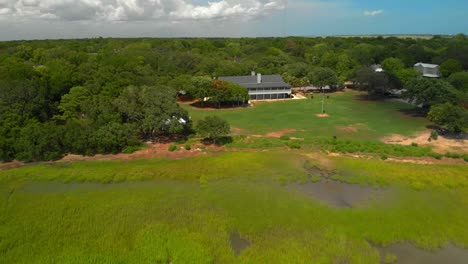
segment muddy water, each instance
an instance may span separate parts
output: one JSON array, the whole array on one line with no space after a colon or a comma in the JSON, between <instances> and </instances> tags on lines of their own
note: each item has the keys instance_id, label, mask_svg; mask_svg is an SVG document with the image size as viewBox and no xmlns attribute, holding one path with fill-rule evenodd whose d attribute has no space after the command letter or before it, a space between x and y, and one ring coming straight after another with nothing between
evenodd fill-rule
<instances>
[{"instance_id":1,"label":"muddy water","mask_svg":"<svg viewBox=\"0 0 468 264\"><path fill-rule=\"evenodd\" d=\"M399 264L415 264L419 263L430 264L464 264L468 263L468 249L459 248L452 245L446 247L433 252L424 250L417 248L409 243L402 243L398 244L394 244L384 248L380 249L381 255L381 262L384 263L385 255L390 254L394 255L398 258L392 263Z\"/></svg>"},{"instance_id":2,"label":"muddy water","mask_svg":"<svg viewBox=\"0 0 468 264\"><path fill-rule=\"evenodd\" d=\"M334 207L347 207L349 208L356 207L370 201L381 197L390 191L380 188L377 189L371 186L364 186L355 184L351 184L330 180L323 180L317 183L309 182L303 184L297 183L289 184L288 188L294 191L300 192L315 199L322 201Z\"/></svg>"},{"instance_id":3,"label":"muddy water","mask_svg":"<svg viewBox=\"0 0 468 264\"><path fill-rule=\"evenodd\" d=\"M248 247L250 246L250 242L240 237L239 233L237 232L232 232L230 235L230 240L231 246L236 255L238 255L244 250Z\"/></svg>"}]
</instances>

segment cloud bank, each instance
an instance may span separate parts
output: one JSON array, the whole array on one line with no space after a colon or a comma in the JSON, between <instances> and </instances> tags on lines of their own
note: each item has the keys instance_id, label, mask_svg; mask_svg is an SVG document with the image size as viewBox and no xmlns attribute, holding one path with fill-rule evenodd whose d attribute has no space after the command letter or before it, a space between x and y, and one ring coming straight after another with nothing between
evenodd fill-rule
<instances>
[{"instance_id":1,"label":"cloud bank","mask_svg":"<svg viewBox=\"0 0 468 264\"><path fill-rule=\"evenodd\" d=\"M6 19L25 20L48 20L71 21L106 21L110 22L117 21L179 21L213 19L223 19L235 17L252 18L258 17L269 13L276 10L280 10L286 8L286 0L215 0L204 5L200 4L198 5L194 4L189 0L0 0L0 18Z\"/></svg>"},{"instance_id":2,"label":"cloud bank","mask_svg":"<svg viewBox=\"0 0 468 264\"><path fill-rule=\"evenodd\" d=\"M377 16L382 14L383 12L383 10L371 10L373 11L366 10L365 12L364 10L364 15L367 16Z\"/></svg>"}]
</instances>

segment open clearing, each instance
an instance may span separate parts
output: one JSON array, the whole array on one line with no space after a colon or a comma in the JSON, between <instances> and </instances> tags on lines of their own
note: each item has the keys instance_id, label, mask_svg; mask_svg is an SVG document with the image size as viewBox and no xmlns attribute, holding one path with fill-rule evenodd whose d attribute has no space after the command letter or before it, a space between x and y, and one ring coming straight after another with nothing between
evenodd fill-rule
<instances>
[{"instance_id":1,"label":"open clearing","mask_svg":"<svg viewBox=\"0 0 468 264\"><path fill-rule=\"evenodd\" d=\"M181 159L160 159L117 161L91 161L32 165L0 172L0 263L252 263L378 263L386 255L376 245L385 246L405 241L426 249L434 249L452 243L464 257L468 243L468 206L466 165L443 164L423 165L329 156L301 151L272 151L267 152L227 152L216 155L204 155ZM327 194L326 189L309 189L310 183L317 176L343 182L338 185L343 191L334 188L331 197L340 197L348 204L334 204L321 194ZM390 191L390 195L379 193L381 189ZM305 192L296 188L305 188Z\"/></svg>"},{"instance_id":2,"label":"open clearing","mask_svg":"<svg viewBox=\"0 0 468 264\"><path fill-rule=\"evenodd\" d=\"M233 109L225 109L216 112L197 109L187 105L183 105L195 122L208 115L218 115L227 120L235 129L236 134L240 129L244 135L262 135L287 129L297 131L291 135L303 138L329 137L336 135L344 138L357 139L373 139L377 140L384 136L392 134L399 134L409 136L424 129L429 123L426 119L410 116L403 113L404 111L412 108L413 106L405 103L392 101L368 101L360 98L361 94L353 91L331 94L329 99L326 99L326 112L329 117L323 118L315 116L321 112L321 102L319 98L304 100L291 100L275 102L257 102L253 107ZM354 127L352 132L342 129L345 127Z\"/></svg>"}]
</instances>

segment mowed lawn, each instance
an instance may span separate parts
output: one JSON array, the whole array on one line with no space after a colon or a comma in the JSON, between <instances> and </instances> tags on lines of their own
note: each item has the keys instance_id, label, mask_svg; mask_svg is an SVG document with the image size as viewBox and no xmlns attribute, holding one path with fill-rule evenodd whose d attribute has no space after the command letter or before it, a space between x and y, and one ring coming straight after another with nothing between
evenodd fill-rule
<instances>
[{"instance_id":1,"label":"mowed lawn","mask_svg":"<svg viewBox=\"0 0 468 264\"><path fill-rule=\"evenodd\" d=\"M391 134L400 134L409 136L424 129L429 123L426 119L411 116L403 112L415 107L406 103L391 101L376 101L364 100L355 92L329 94L329 98L325 102L325 110L330 116L326 118L317 117L321 110L321 94L315 94L312 100L293 100L273 102L256 102L254 107L233 109L210 110L198 109L187 105L183 105L195 122L209 115L217 115L227 120L241 134L247 135L256 134L265 134L286 129L297 130L292 135L306 138L319 137L328 137L335 135L348 138L365 139L376 139Z\"/></svg>"},{"instance_id":2,"label":"mowed lawn","mask_svg":"<svg viewBox=\"0 0 468 264\"><path fill-rule=\"evenodd\" d=\"M393 163L345 158L310 157L301 152L270 152L239 152L177 160L149 160L63 163L34 165L0 172L0 263L246 263L380 263L380 259L388 256L379 255L377 246L407 241L420 247L433 249L451 243L460 247L468 247L468 230L466 226L468 218L468 182L464 165L424 165ZM324 169L334 169L336 174L362 184L370 183L390 190L390 195L370 200L365 205L355 208L338 208L288 187L289 183L307 181L308 173L304 167L306 162ZM234 231L250 243L239 255L231 246L230 236Z\"/></svg>"}]
</instances>

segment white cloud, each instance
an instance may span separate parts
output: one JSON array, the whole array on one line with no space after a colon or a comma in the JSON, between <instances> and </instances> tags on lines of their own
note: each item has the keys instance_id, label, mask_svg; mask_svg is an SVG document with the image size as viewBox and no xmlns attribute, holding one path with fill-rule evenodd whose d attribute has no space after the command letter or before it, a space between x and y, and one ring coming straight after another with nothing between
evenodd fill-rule
<instances>
[{"instance_id":1,"label":"white cloud","mask_svg":"<svg viewBox=\"0 0 468 264\"><path fill-rule=\"evenodd\" d=\"M210 19L222 19L234 17L254 18L267 14L272 11L286 8L286 0L214 0L204 5L198 5L194 4L189 0L0 0L0 18L23 20L39 19L44 20L85 21L143 21L162 20L166 22L171 21L197 20Z\"/></svg>"},{"instance_id":2,"label":"white cloud","mask_svg":"<svg viewBox=\"0 0 468 264\"><path fill-rule=\"evenodd\" d=\"M373 11L366 10L365 12L364 10L364 15L367 16L376 16L380 15L385 11L381 10L371 10Z\"/></svg>"}]
</instances>

